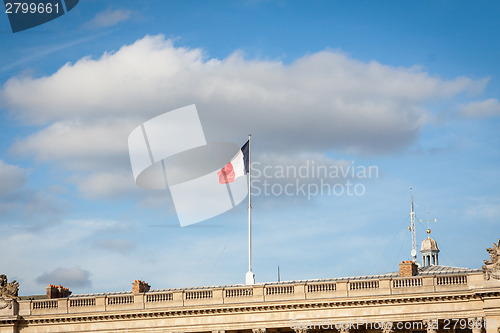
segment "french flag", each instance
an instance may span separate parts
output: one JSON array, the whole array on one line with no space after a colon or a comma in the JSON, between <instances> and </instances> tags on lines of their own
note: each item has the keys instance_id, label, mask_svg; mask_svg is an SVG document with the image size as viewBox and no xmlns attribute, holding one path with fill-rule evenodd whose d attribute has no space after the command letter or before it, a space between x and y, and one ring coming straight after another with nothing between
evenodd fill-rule
<instances>
[{"instance_id":1,"label":"french flag","mask_svg":"<svg viewBox=\"0 0 500 333\"><path fill-rule=\"evenodd\" d=\"M237 177L243 176L249 172L249 141L247 141L241 148L235 156L231 159L229 163L218 172L219 180L219 184L225 184L229 183L234 182Z\"/></svg>"}]
</instances>

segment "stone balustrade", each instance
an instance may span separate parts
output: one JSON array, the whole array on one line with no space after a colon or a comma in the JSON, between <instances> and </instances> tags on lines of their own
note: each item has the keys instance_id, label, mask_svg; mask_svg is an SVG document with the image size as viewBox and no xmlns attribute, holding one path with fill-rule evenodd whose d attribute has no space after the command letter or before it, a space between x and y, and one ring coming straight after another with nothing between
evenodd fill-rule
<instances>
[{"instance_id":1,"label":"stone balustrade","mask_svg":"<svg viewBox=\"0 0 500 333\"><path fill-rule=\"evenodd\" d=\"M95 298L83 298L77 297L79 298L75 298L69 299L69 307L84 307L95 306Z\"/></svg>"},{"instance_id":2,"label":"stone balustrade","mask_svg":"<svg viewBox=\"0 0 500 333\"><path fill-rule=\"evenodd\" d=\"M42 300L40 301L33 301L32 305L32 309L35 310L54 309L58 307L58 301L56 300Z\"/></svg>"},{"instance_id":3,"label":"stone balustrade","mask_svg":"<svg viewBox=\"0 0 500 333\"><path fill-rule=\"evenodd\" d=\"M409 288L420 287L423 285L423 281L422 277L411 277L409 278L401 278L393 279L393 288Z\"/></svg>"},{"instance_id":4,"label":"stone balustrade","mask_svg":"<svg viewBox=\"0 0 500 333\"><path fill-rule=\"evenodd\" d=\"M352 290L371 289L379 289L379 280L368 280L364 281L355 281L349 282L349 289Z\"/></svg>"},{"instance_id":5,"label":"stone balustrade","mask_svg":"<svg viewBox=\"0 0 500 333\"><path fill-rule=\"evenodd\" d=\"M156 302L165 302L172 301L173 299L173 293L169 292L171 293L150 293L146 294L146 301L147 303Z\"/></svg>"},{"instance_id":6,"label":"stone balustrade","mask_svg":"<svg viewBox=\"0 0 500 333\"><path fill-rule=\"evenodd\" d=\"M437 277L437 284L440 285L450 285L463 284L467 284L467 275L455 275L453 276L441 276Z\"/></svg>"},{"instance_id":7,"label":"stone balustrade","mask_svg":"<svg viewBox=\"0 0 500 333\"><path fill-rule=\"evenodd\" d=\"M331 292L336 291L336 283L308 283L307 285L307 289L308 293L325 292Z\"/></svg>"},{"instance_id":8,"label":"stone balustrade","mask_svg":"<svg viewBox=\"0 0 500 333\"><path fill-rule=\"evenodd\" d=\"M265 287L266 293L266 295L270 295L287 294L293 294L294 292L294 285L268 285Z\"/></svg>"},{"instance_id":9,"label":"stone balustrade","mask_svg":"<svg viewBox=\"0 0 500 333\"><path fill-rule=\"evenodd\" d=\"M142 293L125 293L86 295L74 295L66 298L39 300L19 300L19 315L26 316L32 315L66 313L90 312L177 307L184 307L213 304L245 303L288 300L358 297L373 295L409 294L414 293L447 291L452 290L464 290L476 288L483 279L482 274L463 274L440 276L431 275L423 276L384 278L342 279L319 281L307 281L258 284L250 286L241 285L206 288L155 290Z\"/></svg>"},{"instance_id":10,"label":"stone balustrade","mask_svg":"<svg viewBox=\"0 0 500 333\"><path fill-rule=\"evenodd\" d=\"M225 296L226 298L233 297L238 297L253 296L253 288L251 287L247 287L243 288L226 288L225 291Z\"/></svg>"}]
</instances>

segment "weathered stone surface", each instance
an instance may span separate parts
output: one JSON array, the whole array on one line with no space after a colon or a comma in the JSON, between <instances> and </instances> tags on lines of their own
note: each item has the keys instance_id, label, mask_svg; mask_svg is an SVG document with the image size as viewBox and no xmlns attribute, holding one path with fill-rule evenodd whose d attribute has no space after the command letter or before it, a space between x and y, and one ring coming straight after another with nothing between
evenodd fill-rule
<instances>
[{"instance_id":1,"label":"weathered stone surface","mask_svg":"<svg viewBox=\"0 0 500 333\"><path fill-rule=\"evenodd\" d=\"M0 274L0 298L2 297L5 299L18 299L18 293L19 283L18 283L14 280L15 281L9 283L7 277L7 276L2 274L1 276Z\"/></svg>"},{"instance_id":2,"label":"weathered stone surface","mask_svg":"<svg viewBox=\"0 0 500 333\"><path fill-rule=\"evenodd\" d=\"M493 244L493 248L488 248L486 249L490 256L490 260L484 260L484 266L482 266L483 271L485 279L488 280L491 278L493 279L500 280L500 238L497 244Z\"/></svg>"}]
</instances>

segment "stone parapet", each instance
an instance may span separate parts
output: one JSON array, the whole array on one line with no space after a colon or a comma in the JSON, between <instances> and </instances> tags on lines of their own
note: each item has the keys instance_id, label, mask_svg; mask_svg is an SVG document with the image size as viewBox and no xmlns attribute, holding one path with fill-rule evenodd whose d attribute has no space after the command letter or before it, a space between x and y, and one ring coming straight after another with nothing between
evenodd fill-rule
<instances>
[{"instance_id":1,"label":"stone parapet","mask_svg":"<svg viewBox=\"0 0 500 333\"><path fill-rule=\"evenodd\" d=\"M20 315L24 316L48 314L92 312L102 312L124 310L201 306L221 304L252 303L303 300L317 300L333 298L344 299L371 296L416 294L468 290L495 287L500 287L500 281L481 281L481 273L473 274L433 275L387 278L375 278L309 281L286 283L275 283L251 285L240 285L205 288L155 290L141 293L123 293L88 295L75 295L67 298L26 300L16 301L15 312L9 311L9 315Z\"/></svg>"},{"instance_id":2,"label":"stone parapet","mask_svg":"<svg viewBox=\"0 0 500 333\"><path fill-rule=\"evenodd\" d=\"M500 318L500 281L480 280L481 272L467 274L429 275L405 277L371 277L347 279L338 279L197 288L156 290L140 293L131 292L72 296L58 299L39 299L15 301L16 306L8 314L0 315L0 333L5 331L16 332L15 325L23 325L23 332L88 331L111 332L120 330L158 332L205 332L224 331L228 333L244 330L270 333L293 330L305 323L326 323L330 325L355 321L363 324L364 329L369 329L368 324L409 322L421 324L421 330L432 332L432 327L423 325L430 320L438 320L440 330L446 325L452 325L451 318L463 318L484 324L485 330L474 329L473 333L499 333L486 325ZM401 329L383 326L376 329L382 333L400 332Z\"/></svg>"}]
</instances>

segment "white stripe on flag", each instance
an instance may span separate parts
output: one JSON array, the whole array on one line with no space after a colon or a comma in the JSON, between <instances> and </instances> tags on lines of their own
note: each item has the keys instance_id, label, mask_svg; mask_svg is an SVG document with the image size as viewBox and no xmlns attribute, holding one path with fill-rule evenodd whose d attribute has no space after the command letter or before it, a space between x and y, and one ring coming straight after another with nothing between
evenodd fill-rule
<instances>
[{"instance_id":1,"label":"white stripe on flag","mask_svg":"<svg viewBox=\"0 0 500 333\"><path fill-rule=\"evenodd\" d=\"M236 155L233 158L230 163L232 164L235 175L235 179L236 178L246 175L245 174L244 155L243 155L241 148Z\"/></svg>"}]
</instances>

